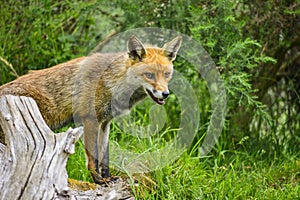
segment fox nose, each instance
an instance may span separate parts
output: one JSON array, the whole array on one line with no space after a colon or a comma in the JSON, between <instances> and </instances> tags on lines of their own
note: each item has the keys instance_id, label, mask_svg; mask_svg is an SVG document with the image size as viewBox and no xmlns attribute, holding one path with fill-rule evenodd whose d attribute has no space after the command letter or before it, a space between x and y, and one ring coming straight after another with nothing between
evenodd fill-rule
<instances>
[{"instance_id":1,"label":"fox nose","mask_svg":"<svg viewBox=\"0 0 300 200\"><path fill-rule=\"evenodd\" d=\"M168 91L164 91L163 93L162 91L162 95L164 99L168 97L169 96L169 92Z\"/></svg>"}]
</instances>

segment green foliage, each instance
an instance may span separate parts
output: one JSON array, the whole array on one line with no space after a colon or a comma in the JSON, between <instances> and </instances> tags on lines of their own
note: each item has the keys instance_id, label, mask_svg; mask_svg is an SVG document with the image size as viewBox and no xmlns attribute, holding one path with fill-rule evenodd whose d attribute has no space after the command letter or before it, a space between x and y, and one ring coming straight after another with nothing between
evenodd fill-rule
<instances>
[{"instance_id":1,"label":"green foliage","mask_svg":"<svg viewBox=\"0 0 300 200\"><path fill-rule=\"evenodd\" d=\"M299 135L299 121L297 117L299 112L299 79L300 75L299 64L297 60L299 55L299 38L300 32L299 23L300 15L296 14L299 9L299 1L258 1L254 0L247 3L241 13L244 16L248 16L243 33L248 36L257 40L263 46L262 53L276 58L276 63L261 63L255 72L252 81L252 85L257 91L258 99L266 105L266 111L272 120L268 125L257 112L251 112L255 119L248 121L248 127L251 131L252 137L259 141L264 141L259 145L253 143L252 147L254 151L262 152L262 156L271 157L287 156L292 152L298 152L294 148L300 144Z\"/></svg>"},{"instance_id":2,"label":"green foliage","mask_svg":"<svg viewBox=\"0 0 300 200\"><path fill-rule=\"evenodd\" d=\"M190 4L197 2L188 0L167 1L147 1L147 2L139 0L138 1L134 0L125 1L119 0L113 0L110 4L111 6L115 6L120 8L124 11L122 16L126 24L121 27L121 30L125 30L133 28L142 27L158 27L171 29L176 30L180 30L186 34L189 30L189 24L187 18L189 15L188 9Z\"/></svg>"},{"instance_id":3,"label":"green foliage","mask_svg":"<svg viewBox=\"0 0 300 200\"><path fill-rule=\"evenodd\" d=\"M261 62L275 62L275 60L269 57L260 54L261 46L258 42L249 38L244 38L242 32L245 21L239 20L237 14L233 12L235 5L233 2L221 1L215 1L215 4L199 7L191 7L192 18L195 22L191 29L193 37L201 43L211 56L222 74L226 85L229 105L229 110L233 110L236 105L254 106L260 108L261 104L256 98L251 82L252 74Z\"/></svg>"},{"instance_id":4,"label":"green foliage","mask_svg":"<svg viewBox=\"0 0 300 200\"><path fill-rule=\"evenodd\" d=\"M221 137L218 149L235 149L240 147L239 142L246 136L249 138L247 142L247 151L259 153L260 151L260 156L272 157L282 153L287 154L286 147L290 146L289 150L293 149L294 146L300 143L296 136L291 134L291 128L287 128L287 126L274 119L279 119L286 124L288 114L292 109L282 116L280 116L284 111L282 110L278 112L275 108L284 109L284 102L278 103L279 99L274 96L277 93L271 92L272 97L273 107L266 107L265 102L257 94L258 90L253 83L257 84L259 73L263 66L277 65L277 61L273 58L262 53L264 48L258 41L253 39L243 31L249 20L242 14L247 11L247 6L233 1L216 1L212 3L199 6L190 7L192 18L193 26L191 26L191 33L194 39L198 40L210 54L217 66L226 84L228 108L227 123L224 133ZM297 128L299 123L296 122L292 127ZM251 116L255 116L255 120L251 121ZM269 32L265 29L264 35ZM285 89L288 84L283 84ZM275 77L265 77L271 79ZM242 7L245 10L241 11ZM200 110L206 112L207 110Z\"/></svg>"},{"instance_id":5,"label":"green foliage","mask_svg":"<svg viewBox=\"0 0 300 200\"><path fill-rule=\"evenodd\" d=\"M0 25L0 46L0 56L4 58L14 66L17 73L21 75L25 73L29 70L46 68L82 55L86 55L91 49L95 47L99 40L110 33L114 28L109 22L102 22L102 17L100 12L92 8L93 2L81 2L59 1L55 3L46 0L44 1L23 1L21 2L11 1L1 4ZM0 84L10 81L14 77L9 73L10 69L0 61L1 74L0 75Z\"/></svg>"}]
</instances>

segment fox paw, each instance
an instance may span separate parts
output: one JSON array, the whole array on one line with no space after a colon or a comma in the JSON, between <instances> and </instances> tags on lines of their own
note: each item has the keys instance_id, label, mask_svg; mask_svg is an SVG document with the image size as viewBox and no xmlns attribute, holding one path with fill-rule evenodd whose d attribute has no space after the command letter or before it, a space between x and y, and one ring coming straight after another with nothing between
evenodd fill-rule
<instances>
[{"instance_id":1,"label":"fox paw","mask_svg":"<svg viewBox=\"0 0 300 200\"><path fill-rule=\"evenodd\" d=\"M100 180L98 180L97 184L101 185L105 185L108 186L109 184L119 182L117 181L121 178L120 177L114 176L109 176L111 177L103 178Z\"/></svg>"},{"instance_id":2,"label":"fox paw","mask_svg":"<svg viewBox=\"0 0 300 200\"><path fill-rule=\"evenodd\" d=\"M95 173L95 172L91 174L93 179L94 183L101 185L108 185L110 183L114 183L118 181L119 177L115 176L111 176L104 178L98 173Z\"/></svg>"}]
</instances>

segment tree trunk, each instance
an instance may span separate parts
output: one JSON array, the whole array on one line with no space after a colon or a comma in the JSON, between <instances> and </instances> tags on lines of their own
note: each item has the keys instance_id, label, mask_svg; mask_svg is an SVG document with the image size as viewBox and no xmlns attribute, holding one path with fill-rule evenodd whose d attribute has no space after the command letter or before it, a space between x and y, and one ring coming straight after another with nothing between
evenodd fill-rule
<instances>
[{"instance_id":1,"label":"tree trunk","mask_svg":"<svg viewBox=\"0 0 300 200\"><path fill-rule=\"evenodd\" d=\"M68 197L67 173L65 168L68 156L74 152L74 143L78 140L82 133L82 128L68 129L65 133L55 134L51 131L44 121L40 113L36 104L33 99L25 97L5 96L0 99L0 123L6 139L6 146L1 145L0 156L1 165L0 166L0 199L51 199Z\"/></svg>"},{"instance_id":2,"label":"tree trunk","mask_svg":"<svg viewBox=\"0 0 300 200\"><path fill-rule=\"evenodd\" d=\"M49 128L44 121L34 100L27 97L19 97L8 95L0 98L0 125L5 137L5 145L0 143L0 200L9 200L22 199L26 200L35 199L118 199L133 199L129 191L123 191L126 182L121 179L117 182L113 183L111 187L102 188L98 185L95 186L96 190L82 191L75 190L68 188L68 182L66 168L67 159L70 154L74 153L75 143L83 133L82 127L73 129L69 128L65 133L54 134Z\"/></svg>"}]
</instances>

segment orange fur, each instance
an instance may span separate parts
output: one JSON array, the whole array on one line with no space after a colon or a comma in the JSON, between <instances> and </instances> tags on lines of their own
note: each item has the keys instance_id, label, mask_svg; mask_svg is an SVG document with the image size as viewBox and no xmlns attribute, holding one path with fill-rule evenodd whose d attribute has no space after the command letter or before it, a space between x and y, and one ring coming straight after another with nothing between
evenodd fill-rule
<instances>
[{"instance_id":1,"label":"orange fur","mask_svg":"<svg viewBox=\"0 0 300 200\"><path fill-rule=\"evenodd\" d=\"M172 62L175 58L169 57L166 51L171 52L173 47L176 55L178 48L174 48L175 43L181 42L180 38L172 42L165 48L155 48L153 47L145 48L136 37L129 39L129 44L131 48L135 47L143 50L140 52L133 49L130 53L108 53L106 54L96 53L86 57L81 57L58 65L47 69L31 71L26 75L22 76L15 80L0 87L0 96L10 94L15 95L32 97L36 102L46 122L52 129L60 127L74 117L81 120L84 126L84 140L88 158L88 166L92 173L95 182L99 182L99 178L109 176L108 163L108 136L110 121L115 117L126 112L136 103L148 95L146 90L152 90L152 99L159 101L159 97L153 97L159 95L168 89L167 85L172 76L167 77L166 73L172 74L173 68ZM154 74L154 79L147 78L146 73Z\"/></svg>"}]
</instances>

